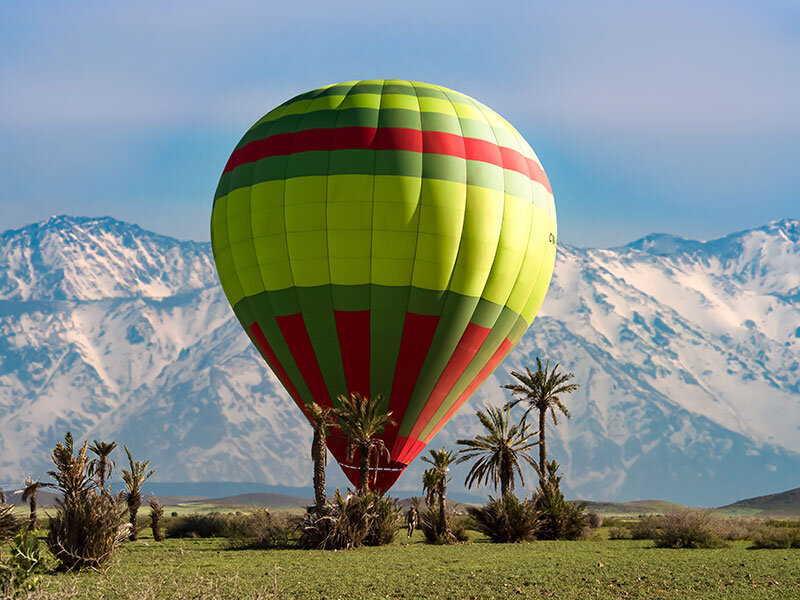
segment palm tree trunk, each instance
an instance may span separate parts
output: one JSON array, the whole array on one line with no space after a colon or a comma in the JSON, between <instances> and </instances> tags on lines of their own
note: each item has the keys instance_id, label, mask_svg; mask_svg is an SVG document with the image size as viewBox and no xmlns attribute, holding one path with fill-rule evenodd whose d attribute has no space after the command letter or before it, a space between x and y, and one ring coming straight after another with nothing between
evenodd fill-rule
<instances>
[{"instance_id":1,"label":"palm tree trunk","mask_svg":"<svg viewBox=\"0 0 800 600\"><path fill-rule=\"evenodd\" d=\"M360 466L359 470L360 476L360 492L363 494L369 491L369 462L370 446L365 444L360 447Z\"/></svg>"},{"instance_id":2,"label":"palm tree trunk","mask_svg":"<svg viewBox=\"0 0 800 600\"><path fill-rule=\"evenodd\" d=\"M30 496L30 518L29 529L32 530L36 528L37 518L37 507L36 492L34 491Z\"/></svg>"},{"instance_id":3,"label":"palm tree trunk","mask_svg":"<svg viewBox=\"0 0 800 600\"><path fill-rule=\"evenodd\" d=\"M325 469L326 450L325 445L324 425L314 427L314 435L312 445L312 457L314 464L313 481L315 493L315 507L318 513L324 510L326 503L326 492Z\"/></svg>"},{"instance_id":4,"label":"palm tree trunk","mask_svg":"<svg viewBox=\"0 0 800 600\"><path fill-rule=\"evenodd\" d=\"M446 481L443 480L440 484L439 497L439 522L440 531L443 535L447 532L446 507L446 488L447 486Z\"/></svg>"},{"instance_id":5,"label":"palm tree trunk","mask_svg":"<svg viewBox=\"0 0 800 600\"><path fill-rule=\"evenodd\" d=\"M503 456L500 468L501 497L505 497L511 488L511 481L513 476L513 472L508 460L508 456Z\"/></svg>"},{"instance_id":6,"label":"palm tree trunk","mask_svg":"<svg viewBox=\"0 0 800 600\"><path fill-rule=\"evenodd\" d=\"M138 541L138 510L141 504L141 500L137 497L132 499L129 503L129 511L131 530L129 537L131 541Z\"/></svg>"},{"instance_id":7,"label":"palm tree trunk","mask_svg":"<svg viewBox=\"0 0 800 600\"><path fill-rule=\"evenodd\" d=\"M101 491L101 493L105 491L106 465L106 460L104 456L101 456L100 459L99 480Z\"/></svg>"},{"instance_id":8,"label":"palm tree trunk","mask_svg":"<svg viewBox=\"0 0 800 600\"><path fill-rule=\"evenodd\" d=\"M547 475L546 466L546 441L545 437L546 415L546 409L544 410L540 410L539 417L539 467L540 471L539 475L540 481L540 486L544 487Z\"/></svg>"}]
</instances>

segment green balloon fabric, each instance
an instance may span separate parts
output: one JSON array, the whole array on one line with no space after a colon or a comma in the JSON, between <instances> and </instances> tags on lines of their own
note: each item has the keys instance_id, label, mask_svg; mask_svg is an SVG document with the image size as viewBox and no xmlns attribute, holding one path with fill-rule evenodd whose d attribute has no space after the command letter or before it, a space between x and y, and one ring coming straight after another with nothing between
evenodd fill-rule
<instances>
[{"instance_id":1,"label":"green balloon fabric","mask_svg":"<svg viewBox=\"0 0 800 600\"><path fill-rule=\"evenodd\" d=\"M466 95L436 85L398 80L366 80L331 85L297 96L266 114L243 136L226 165L215 195L211 221L211 243L220 280L233 310L255 346L301 410L312 401L324 406L338 406L341 394L382 395L394 421L381 435L392 457L375 471L373 485L383 492L502 361L534 319L548 289L556 253L556 218L552 190L538 158L523 137L497 113ZM359 485L357 456L348 461L344 437L334 426L327 439L328 448L353 483Z\"/></svg>"}]
</instances>

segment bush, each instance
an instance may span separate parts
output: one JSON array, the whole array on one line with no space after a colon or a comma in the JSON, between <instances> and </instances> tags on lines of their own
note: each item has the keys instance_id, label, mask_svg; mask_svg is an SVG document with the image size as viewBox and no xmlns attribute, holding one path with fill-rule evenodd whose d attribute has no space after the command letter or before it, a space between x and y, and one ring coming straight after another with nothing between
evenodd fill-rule
<instances>
[{"instance_id":1,"label":"bush","mask_svg":"<svg viewBox=\"0 0 800 600\"><path fill-rule=\"evenodd\" d=\"M525 500L521 502L512 492L508 492L501 498L491 498L487 504L481 507L468 507L467 511L474 521L477 529L496 543L510 543L531 540L535 538L541 525L540 516L533 501Z\"/></svg>"},{"instance_id":2,"label":"bush","mask_svg":"<svg viewBox=\"0 0 800 600\"><path fill-rule=\"evenodd\" d=\"M47 542L50 552L60 561L60 570L78 570L86 567L99 570L129 535L130 526L126 521L127 506L107 496L90 492L87 497L78 502L68 502L57 500L57 512L51 517L47 538Z\"/></svg>"},{"instance_id":3,"label":"bush","mask_svg":"<svg viewBox=\"0 0 800 600\"><path fill-rule=\"evenodd\" d=\"M617 527L625 527L626 521L618 517L607 517L603 519L603 525L610 528Z\"/></svg>"},{"instance_id":4,"label":"bush","mask_svg":"<svg viewBox=\"0 0 800 600\"><path fill-rule=\"evenodd\" d=\"M620 527L613 527L609 529L609 540L615 540L630 539L630 533L628 529Z\"/></svg>"},{"instance_id":5,"label":"bush","mask_svg":"<svg viewBox=\"0 0 800 600\"><path fill-rule=\"evenodd\" d=\"M10 556L8 560L0 564L0 594L4 597L14 597L15 592L35 589L38 584L45 569L44 557L41 551L37 530L24 529L17 534L9 545Z\"/></svg>"},{"instance_id":6,"label":"bush","mask_svg":"<svg viewBox=\"0 0 800 600\"><path fill-rule=\"evenodd\" d=\"M441 545L455 543L462 543L468 541L469 537L467 533L466 520L452 512L448 512L447 521L448 530L443 532L440 522L438 507L434 506L420 512L420 528L423 533L427 543L432 544Z\"/></svg>"},{"instance_id":7,"label":"bush","mask_svg":"<svg viewBox=\"0 0 800 600\"><path fill-rule=\"evenodd\" d=\"M13 514L13 506L4 503L0 503L0 545L13 538L19 530L22 525L22 520L17 517Z\"/></svg>"},{"instance_id":8,"label":"bush","mask_svg":"<svg viewBox=\"0 0 800 600\"><path fill-rule=\"evenodd\" d=\"M288 548L296 545L298 540L298 519L282 515L274 515L265 509L254 509L241 513L237 512L234 516L228 518L226 526L223 531L228 540L231 547L236 548L261 549L276 548Z\"/></svg>"},{"instance_id":9,"label":"bush","mask_svg":"<svg viewBox=\"0 0 800 600\"><path fill-rule=\"evenodd\" d=\"M164 537L161 526L164 512L164 508L156 498L151 498L149 501L151 525L154 541L159 542L163 541Z\"/></svg>"},{"instance_id":10,"label":"bush","mask_svg":"<svg viewBox=\"0 0 800 600\"><path fill-rule=\"evenodd\" d=\"M538 490L532 501L540 516L540 526L536 538L546 540L573 540L587 537L590 529L588 516L585 511L585 503L571 503L566 501L557 483L551 481Z\"/></svg>"},{"instance_id":11,"label":"bush","mask_svg":"<svg viewBox=\"0 0 800 600\"><path fill-rule=\"evenodd\" d=\"M630 530L632 539L637 540L641 540L645 539L654 540L659 536L662 525L662 518L657 516L645 516L628 526Z\"/></svg>"},{"instance_id":12,"label":"bush","mask_svg":"<svg viewBox=\"0 0 800 600\"><path fill-rule=\"evenodd\" d=\"M87 442L73 455L73 437L67 433L64 444L58 442L51 457L57 470L48 472L56 481L55 486L62 495L56 501L57 512L50 519L47 541L50 551L59 561L59 568L63 570L75 570L87 567L98 571L129 534L130 526L125 519L126 508L123 503L104 492L96 493L94 483L88 476Z\"/></svg>"},{"instance_id":13,"label":"bush","mask_svg":"<svg viewBox=\"0 0 800 600\"><path fill-rule=\"evenodd\" d=\"M654 539L658 547L671 548L719 548L725 545L720 533L722 526L721 520L708 511L688 509L668 513L661 518L661 525Z\"/></svg>"},{"instance_id":14,"label":"bush","mask_svg":"<svg viewBox=\"0 0 800 600\"><path fill-rule=\"evenodd\" d=\"M207 514L191 514L171 519L166 528L166 536L169 538L197 538L226 537L226 533L230 519L229 515L218 513L211 513Z\"/></svg>"},{"instance_id":15,"label":"bush","mask_svg":"<svg viewBox=\"0 0 800 600\"><path fill-rule=\"evenodd\" d=\"M364 540L364 545L371 546L378 546L391 544L394 540L400 525L400 510L396 500L392 498L382 496L373 492L369 492L371 505L368 532Z\"/></svg>"},{"instance_id":16,"label":"bush","mask_svg":"<svg viewBox=\"0 0 800 600\"><path fill-rule=\"evenodd\" d=\"M300 524L301 534L300 543L304 548L327 549L347 549L365 545L381 545L391 543L394 539L398 528L399 510L395 501L389 498L385 498L374 492L368 492L361 495L349 494L344 498L337 488L334 502L320 513L310 508Z\"/></svg>"},{"instance_id":17,"label":"bush","mask_svg":"<svg viewBox=\"0 0 800 600\"><path fill-rule=\"evenodd\" d=\"M595 512L588 512L587 514L588 524L592 529L596 529L600 528L603 524L603 517Z\"/></svg>"},{"instance_id":18,"label":"bush","mask_svg":"<svg viewBox=\"0 0 800 600\"><path fill-rule=\"evenodd\" d=\"M755 549L788 549L793 548L800 549L800 529L792 527L780 526L764 526L760 531L753 536L753 543L751 547Z\"/></svg>"}]
</instances>

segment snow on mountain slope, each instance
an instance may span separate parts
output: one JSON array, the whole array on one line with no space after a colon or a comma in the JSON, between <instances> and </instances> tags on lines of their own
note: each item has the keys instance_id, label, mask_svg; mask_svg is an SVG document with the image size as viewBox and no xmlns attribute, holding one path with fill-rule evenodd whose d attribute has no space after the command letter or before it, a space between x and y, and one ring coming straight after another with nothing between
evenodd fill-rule
<instances>
[{"instance_id":1,"label":"snow on mountain slope","mask_svg":"<svg viewBox=\"0 0 800 600\"><path fill-rule=\"evenodd\" d=\"M720 504L740 497L795 487L800 476L800 221L785 220L705 243L656 234L620 248L597 250L560 247L551 289L534 325L500 368L431 443L439 446L478 431L472 411L484 402L501 403L505 398L498 385L510 381L508 370L534 364L536 355L549 357L574 372L583 389L568 400L575 417L550 428L549 452L565 466L567 491L577 496L614 500L655 497L695 504ZM270 484L308 485L308 426L242 333L217 283L209 245L173 240L112 219L56 217L0 236L0 482L44 471L49 450L68 428L80 437L118 438L157 464L162 481L259 481ZM414 463L396 485L398 490L418 490L421 467ZM454 471L454 490L463 482L463 467Z\"/></svg>"}]
</instances>

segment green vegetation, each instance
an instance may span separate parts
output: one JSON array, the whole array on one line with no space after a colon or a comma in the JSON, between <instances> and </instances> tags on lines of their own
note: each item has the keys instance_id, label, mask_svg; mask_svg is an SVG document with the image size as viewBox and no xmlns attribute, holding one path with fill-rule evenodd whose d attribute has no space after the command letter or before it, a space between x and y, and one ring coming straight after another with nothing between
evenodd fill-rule
<instances>
[{"instance_id":1,"label":"green vegetation","mask_svg":"<svg viewBox=\"0 0 800 600\"><path fill-rule=\"evenodd\" d=\"M489 544L474 531L472 544L451 546L427 546L418 532L407 547L405 538L386 547L362 547L344 553L292 550L233 550L226 539L168 540L157 545L144 532L139 542L123 544L106 574L87 571L76 574L44 575L37 599L87 599L192 598L204 599L291 598L367 599L388 598L485 599L553 597L607 599L628 598L701 599L705 600L795 598L800 590L800 565L796 550L748 550L748 542L733 542L729 548L692 551L654 548L651 541L606 541L603 529L596 538L578 542L535 542L519 544Z\"/></svg>"}]
</instances>

